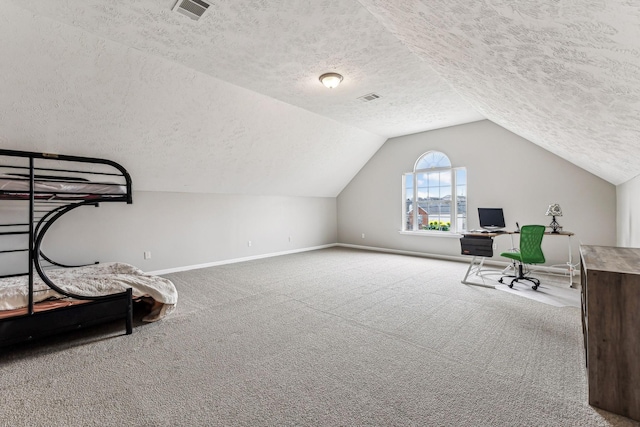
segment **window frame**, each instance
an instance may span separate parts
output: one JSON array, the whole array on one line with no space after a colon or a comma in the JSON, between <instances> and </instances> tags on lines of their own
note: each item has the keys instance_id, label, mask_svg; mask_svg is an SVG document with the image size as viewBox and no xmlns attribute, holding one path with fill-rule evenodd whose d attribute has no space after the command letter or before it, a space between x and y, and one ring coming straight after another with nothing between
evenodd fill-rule
<instances>
[{"instance_id":1,"label":"window frame","mask_svg":"<svg viewBox=\"0 0 640 427\"><path fill-rule=\"evenodd\" d=\"M468 177L466 167L459 166L453 167L449 158L445 153L437 150L429 150L417 158L412 172L407 172L402 175L402 224L401 233L410 234L426 235L449 236L457 236L466 231L467 215L468 209L466 209L462 227L458 229L458 196L457 192L458 188L458 176L460 171L465 172L465 203L468 208ZM450 209L450 226L449 230L427 230L419 228L419 211L413 215L413 220L411 225L412 229L408 229L409 214L406 207L407 199L410 198L415 209L420 209L418 193L418 177L422 174L434 172L442 173L448 171L450 178L451 204ZM442 155L440 162L445 158L448 164L445 166L435 166L421 169L417 169L422 160L427 156L432 154ZM412 194L409 195L407 191L407 180L412 179Z\"/></svg>"}]
</instances>

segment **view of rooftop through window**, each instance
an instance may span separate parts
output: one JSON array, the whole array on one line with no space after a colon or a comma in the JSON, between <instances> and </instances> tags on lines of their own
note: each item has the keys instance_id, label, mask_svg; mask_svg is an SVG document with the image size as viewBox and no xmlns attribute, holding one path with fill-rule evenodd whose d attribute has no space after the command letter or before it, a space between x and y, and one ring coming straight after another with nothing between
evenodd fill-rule
<instances>
[{"instance_id":1,"label":"view of rooftop through window","mask_svg":"<svg viewBox=\"0 0 640 427\"><path fill-rule=\"evenodd\" d=\"M449 158L443 153L435 151L424 153L417 161L413 172L404 174L403 198L404 202L403 211L403 231L421 231L430 230L434 231L457 232L466 229L467 197L467 182L466 169L461 167L452 168Z\"/></svg>"}]
</instances>

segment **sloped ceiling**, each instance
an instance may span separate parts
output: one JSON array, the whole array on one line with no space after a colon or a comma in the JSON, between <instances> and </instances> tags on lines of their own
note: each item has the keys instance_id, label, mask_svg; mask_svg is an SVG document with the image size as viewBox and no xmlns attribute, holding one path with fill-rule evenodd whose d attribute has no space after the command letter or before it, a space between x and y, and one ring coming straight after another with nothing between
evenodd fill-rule
<instances>
[{"instance_id":1,"label":"sloped ceiling","mask_svg":"<svg viewBox=\"0 0 640 427\"><path fill-rule=\"evenodd\" d=\"M387 138L486 118L617 185L640 173L640 56L639 11L631 2L583 1L567 7L554 0L523 2L460 0L436 1L333 0L272 2L245 0L215 2L198 22L171 11L176 0L5 0L0 5L0 73L0 146L110 157L130 168L141 190L324 196L336 196ZM317 81L320 74L334 70L346 76L342 85L331 91ZM373 92L382 98L365 103L357 98Z\"/></svg>"},{"instance_id":2,"label":"sloped ceiling","mask_svg":"<svg viewBox=\"0 0 640 427\"><path fill-rule=\"evenodd\" d=\"M199 21L193 21L171 10L177 0L56 0L13 0L14 4L50 19L76 27L105 39L181 64L189 68L335 120L382 136L389 137L484 119L423 61L412 53L357 1L269 1L251 0L215 1ZM318 77L326 71L338 71L346 77L339 89L329 91L320 84ZM365 104L357 98L372 92L382 97L374 102Z\"/></svg>"},{"instance_id":3,"label":"sloped ceiling","mask_svg":"<svg viewBox=\"0 0 640 427\"><path fill-rule=\"evenodd\" d=\"M404 45L427 63L477 110L490 120L614 184L622 183L640 174L640 3L634 0L620 1L591 0L563 1L550 0L528 1L498 0L404 0L400 2L380 0L360 0Z\"/></svg>"}]
</instances>

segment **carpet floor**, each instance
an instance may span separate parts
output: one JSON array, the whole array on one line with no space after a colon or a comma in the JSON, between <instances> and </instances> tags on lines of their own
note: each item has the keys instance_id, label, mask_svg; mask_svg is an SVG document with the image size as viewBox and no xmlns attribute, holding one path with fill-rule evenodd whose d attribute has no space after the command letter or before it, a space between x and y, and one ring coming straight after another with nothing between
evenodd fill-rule
<instances>
[{"instance_id":1,"label":"carpet floor","mask_svg":"<svg viewBox=\"0 0 640 427\"><path fill-rule=\"evenodd\" d=\"M631 426L639 424L588 405L580 308L547 304L506 292L461 284L466 264L338 247L166 275L179 289L178 309L170 316L153 324L136 323L132 336L122 336L121 325L108 325L3 350L0 356L0 426L468 426Z\"/></svg>"}]
</instances>

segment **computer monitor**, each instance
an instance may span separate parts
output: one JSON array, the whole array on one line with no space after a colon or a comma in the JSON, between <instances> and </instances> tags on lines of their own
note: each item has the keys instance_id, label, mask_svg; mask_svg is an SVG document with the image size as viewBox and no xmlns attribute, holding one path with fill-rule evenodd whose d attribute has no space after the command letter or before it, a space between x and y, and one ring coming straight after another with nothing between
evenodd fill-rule
<instances>
[{"instance_id":1,"label":"computer monitor","mask_svg":"<svg viewBox=\"0 0 640 427\"><path fill-rule=\"evenodd\" d=\"M487 230L498 230L506 227L504 218L503 209L501 208L478 208L478 211L480 227Z\"/></svg>"}]
</instances>

